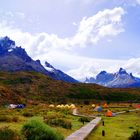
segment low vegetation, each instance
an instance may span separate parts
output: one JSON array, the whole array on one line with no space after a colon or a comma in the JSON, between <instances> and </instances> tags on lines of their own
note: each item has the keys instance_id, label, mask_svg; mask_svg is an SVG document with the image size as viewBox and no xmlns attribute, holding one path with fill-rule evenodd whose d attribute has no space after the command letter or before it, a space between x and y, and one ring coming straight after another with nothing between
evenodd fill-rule
<instances>
[{"instance_id":1,"label":"low vegetation","mask_svg":"<svg viewBox=\"0 0 140 140\"><path fill-rule=\"evenodd\" d=\"M59 133L55 131L57 130L54 130L48 126L40 120L36 118L37 119L33 118L32 119L28 121L28 122L24 124L22 130L21 129L22 134L26 140L62 140L65 138Z\"/></svg>"},{"instance_id":2,"label":"low vegetation","mask_svg":"<svg viewBox=\"0 0 140 140\"><path fill-rule=\"evenodd\" d=\"M71 102L82 103L86 101L84 100L95 101L101 101L105 100L110 102L111 101L135 102L139 102L140 100L140 88L132 89L116 89L106 88L98 85L92 84L87 84L79 83L75 84L62 82L63 81L54 80L42 74L35 72L20 72L12 73L4 72L0 72L0 103L1 105L5 105L11 103L15 103L24 104L31 103L35 104L39 102L58 103L62 104L61 103L65 104Z\"/></svg>"},{"instance_id":3,"label":"low vegetation","mask_svg":"<svg viewBox=\"0 0 140 140\"><path fill-rule=\"evenodd\" d=\"M98 88L94 88L94 89L90 87L85 87L85 84L84 86L78 87L73 87L71 90L70 88L71 94L68 95L69 98L80 99L91 99L100 100L104 100L108 102L111 101L115 102L128 101L130 102L135 101L139 101L140 99L140 95L135 93L135 91L133 94L128 91L126 90L128 89L104 89L104 90L103 92L101 87L100 89ZM135 90L133 89L129 90L133 92ZM116 90L118 91L115 91Z\"/></svg>"},{"instance_id":4,"label":"low vegetation","mask_svg":"<svg viewBox=\"0 0 140 140\"><path fill-rule=\"evenodd\" d=\"M140 131L136 130L136 132L135 130L129 138L129 140L140 140Z\"/></svg>"},{"instance_id":5,"label":"low vegetation","mask_svg":"<svg viewBox=\"0 0 140 140\"><path fill-rule=\"evenodd\" d=\"M72 127L72 123L69 121L65 119L61 118L53 118L49 119L51 118L46 118L45 121L46 124L53 126L59 126L67 129L71 129Z\"/></svg>"},{"instance_id":6,"label":"low vegetation","mask_svg":"<svg viewBox=\"0 0 140 140\"><path fill-rule=\"evenodd\" d=\"M0 140L21 140L18 134L8 127L4 127L0 128Z\"/></svg>"},{"instance_id":7,"label":"low vegetation","mask_svg":"<svg viewBox=\"0 0 140 140\"><path fill-rule=\"evenodd\" d=\"M86 122L90 122L92 120L90 118L86 117L80 117L78 121L82 122L84 124Z\"/></svg>"},{"instance_id":8,"label":"low vegetation","mask_svg":"<svg viewBox=\"0 0 140 140\"><path fill-rule=\"evenodd\" d=\"M73 132L80 128L84 124L80 124L82 123L78 121L79 117L76 117L70 114L71 110L67 109L67 112L66 109L54 107L54 108L49 107L49 105L40 103L41 104L33 105L27 105L26 108L22 109L12 109L5 107L0 107L0 128L7 127L7 125L9 129L12 130L21 136L23 135L23 134L21 135L21 130L24 124L26 124L26 122L32 118L37 117L37 119L42 121L46 125L57 130L57 132L61 134L65 137L69 135ZM10 140L12 139L8 139L6 140ZM21 138L23 137L19 137Z\"/></svg>"},{"instance_id":9,"label":"low vegetation","mask_svg":"<svg viewBox=\"0 0 140 140\"><path fill-rule=\"evenodd\" d=\"M102 123L100 123L100 124L90 135L87 139L88 140L97 140L101 139L108 140L128 140L130 136L133 138L133 137L138 136L138 133L133 131L138 130L140 131L140 121L139 116L140 118L140 112L132 112L134 113L129 112L127 113L118 115L114 117L103 117L104 125L104 127ZM105 136L102 136L102 131L104 130L105 132ZM134 140L138 140L140 139L131 139ZM132 134L132 137L131 135Z\"/></svg>"}]
</instances>

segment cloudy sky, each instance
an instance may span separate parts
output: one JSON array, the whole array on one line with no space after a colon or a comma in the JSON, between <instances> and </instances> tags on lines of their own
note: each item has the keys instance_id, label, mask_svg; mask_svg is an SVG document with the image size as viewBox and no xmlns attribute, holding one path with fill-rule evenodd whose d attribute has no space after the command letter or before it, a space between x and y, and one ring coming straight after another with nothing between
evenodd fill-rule
<instances>
[{"instance_id":1,"label":"cloudy sky","mask_svg":"<svg viewBox=\"0 0 140 140\"><path fill-rule=\"evenodd\" d=\"M17 45L22 47L26 49L27 53L34 59L40 59L43 65L45 61L47 61L57 68L62 70L77 79L82 79L82 80L86 77L94 76L102 70L105 70L111 72L115 72L121 67L125 68L129 72L133 72L135 76L140 76L140 0L0 0L0 36L2 37L8 35L11 39L15 40Z\"/></svg>"}]
</instances>

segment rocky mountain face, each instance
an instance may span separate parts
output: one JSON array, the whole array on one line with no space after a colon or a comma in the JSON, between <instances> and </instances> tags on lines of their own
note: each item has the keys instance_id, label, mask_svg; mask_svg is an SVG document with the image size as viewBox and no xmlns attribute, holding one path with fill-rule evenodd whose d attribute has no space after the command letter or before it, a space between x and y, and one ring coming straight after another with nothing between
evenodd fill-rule
<instances>
[{"instance_id":1,"label":"rocky mountain face","mask_svg":"<svg viewBox=\"0 0 140 140\"><path fill-rule=\"evenodd\" d=\"M86 78L86 81L84 82L89 83L95 83L103 86L110 87L114 87L119 88L119 87L123 88L128 87L140 87L140 78L135 77L131 74L133 73L128 74L125 69L121 68L120 68L118 72L114 73L107 73L106 71L102 71L98 74L94 80L90 80L93 78Z\"/></svg>"},{"instance_id":2,"label":"rocky mountain face","mask_svg":"<svg viewBox=\"0 0 140 140\"><path fill-rule=\"evenodd\" d=\"M79 82L77 81L71 77L59 70L57 70L52 66L48 63L46 61L46 69L41 65L40 60L38 60L34 61L26 52L25 49L16 46L15 42L10 39L10 38L6 36L7 37L0 38L0 71L14 72L21 71L35 71L46 75L56 80L61 80L67 82L73 82L71 83Z\"/></svg>"},{"instance_id":3,"label":"rocky mountain face","mask_svg":"<svg viewBox=\"0 0 140 140\"><path fill-rule=\"evenodd\" d=\"M59 70L55 68L50 64L47 62L45 62L45 66L46 70L50 72L52 77L55 79L56 76L58 79L59 80L63 79L63 81L72 82L72 83L79 82L77 81L71 77L60 70Z\"/></svg>"}]
</instances>

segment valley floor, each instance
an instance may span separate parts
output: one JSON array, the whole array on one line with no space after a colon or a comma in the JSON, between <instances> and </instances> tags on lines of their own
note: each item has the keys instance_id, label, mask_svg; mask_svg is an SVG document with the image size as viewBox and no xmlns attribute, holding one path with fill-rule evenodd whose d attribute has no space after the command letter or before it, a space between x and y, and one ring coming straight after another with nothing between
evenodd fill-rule
<instances>
[{"instance_id":1,"label":"valley floor","mask_svg":"<svg viewBox=\"0 0 140 140\"><path fill-rule=\"evenodd\" d=\"M135 112L131 113L129 112L127 113L118 115L115 117L103 117L103 120L105 125L103 127L102 123L97 127L98 128L94 130L87 139L88 140L94 140L92 139L97 140L128 140L128 139L135 130L140 130L140 112ZM102 130L106 131L105 132L105 136L102 136Z\"/></svg>"},{"instance_id":2,"label":"valley floor","mask_svg":"<svg viewBox=\"0 0 140 140\"><path fill-rule=\"evenodd\" d=\"M51 117L52 118L56 119L61 118L66 122L71 122L72 126L73 127L67 129L60 126L51 126L59 132L65 137L66 137L86 124L79 121L79 117L71 115L72 111L67 109L50 108L49 105L45 104L39 104L37 105L27 105L26 108L22 109L9 109L6 107L0 107L0 128L4 127L8 127L14 130L20 134L20 131L24 123L33 117L36 117L42 120L43 120L43 118L47 116L51 121ZM88 140L113 140L127 140L130 135L131 135L133 131L138 130L136 129L140 130L140 111L135 111L137 112L126 112L128 113L118 115L114 117L102 117L105 124L105 126L102 126L102 123L93 131L87 139ZM133 109L132 105L130 108L130 104L110 104L110 108L104 108L102 112L100 112L100 115L102 115L109 109L113 111L114 112L118 112L124 110L128 110ZM78 108L79 114L90 115L95 115L99 114L98 112L94 112L92 106L90 105L77 105L76 107ZM102 130L106 131L105 132L105 136L103 138L102 134ZM114 107L112 106L116 106L116 108Z\"/></svg>"}]
</instances>

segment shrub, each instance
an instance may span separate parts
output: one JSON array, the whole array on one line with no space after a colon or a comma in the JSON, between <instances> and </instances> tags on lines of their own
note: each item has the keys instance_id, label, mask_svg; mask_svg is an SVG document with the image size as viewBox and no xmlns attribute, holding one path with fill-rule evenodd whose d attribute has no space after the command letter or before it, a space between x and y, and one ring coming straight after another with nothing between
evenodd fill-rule
<instances>
[{"instance_id":1,"label":"shrub","mask_svg":"<svg viewBox=\"0 0 140 140\"><path fill-rule=\"evenodd\" d=\"M22 134L26 140L62 140L64 139L62 135L59 133L58 133L54 130L48 126L40 120L36 118L31 118L33 119L30 119L27 123L23 125L23 127L21 131Z\"/></svg>"},{"instance_id":2,"label":"shrub","mask_svg":"<svg viewBox=\"0 0 140 140\"><path fill-rule=\"evenodd\" d=\"M8 79L4 81L5 84L9 84L13 85L20 84L31 84L32 82L33 81L29 78L25 77L19 77L21 78L12 79Z\"/></svg>"},{"instance_id":3,"label":"shrub","mask_svg":"<svg viewBox=\"0 0 140 140\"><path fill-rule=\"evenodd\" d=\"M18 122L19 120L20 119L16 116L15 116L13 117L12 118L12 122Z\"/></svg>"},{"instance_id":4,"label":"shrub","mask_svg":"<svg viewBox=\"0 0 140 140\"><path fill-rule=\"evenodd\" d=\"M129 138L129 140L140 140L140 131L137 130L136 132L135 130Z\"/></svg>"},{"instance_id":5,"label":"shrub","mask_svg":"<svg viewBox=\"0 0 140 140\"><path fill-rule=\"evenodd\" d=\"M25 117L32 117L34 115L30 112L24 112L23 115Z\"/></svg>"},{"instance_id":6,"label":"shrub","mask_svg":"<svg viewBox=\"0 0 140 140\"><path fill-rule=\"evenodd\" d=\"M72 125L71 122L65 119L59 118L56 118L52 119L46 119L45 122L46 123L53 126L59 126L67 129L71 129Z\"/></svg>"},{"instance_id":7,"label":"shrub","mask_svg":"<svg viewBox=\"0 0 140 140\"><path fill-rule=\"evenodd\" d=\"M134 127L132 126L130 126L129 129L134 129Z\"/></svg>"},{"instance_id":8,"label":"shrub","mask_svg":"<svg viewBox=\"0 0 140 140\"><path fill-rule=\"evenodd\" d=\"M65 115L71 114L71 110L67 109L62 109L60 110L62 114L63 113Z\"/></svg>"},{"instance_id":9,"label":"shrub","mask_svg":"<svg viewBox=\"0 0 140 140\"><path fill-rule=\"evenodd\" d=\"M52 119L57 118L61 118L65 116L63 115L59 112L48 112L46 117Z\"/></svg>"},{"instance_id":10,"label":"shrub","mask_svg":"<svg viewBox=\"0 0 140 140\"><path fill-rule=\"evenodd\" d=\"M5 115L1 115L0 118L0 122L11 122L11 118L10 117Z\"/></svg>"},{"instance_id":11,"label":"shrub","mask_svg":"<svg viewBox=\"0 0 140 140\"><path fill-rule=\"evenodd\" d=\"M80 117L79 120L81 122L84 124L84 122L90 122L90 119L87 117Z\"/></svg>"},{"instance_id":12,"label":"shrub","mask_svg":"<svg viewBox=\"0 0 140 140\"><path fill-rule=\"evenodd\" d=\"M89 105L91 103L87 100L85 100L84 103L85 105Z\"/></svg>"},{"instance_id":13,"label":"shrub","mask_svg":"<svg viewBox=\"0 0 140 140\"><path fill-rule=\"evenodd\" d=\"M20 140L19 136L12 130L7 127L2 127L4 128L0 128L0 140Z\"/></svg>"}]
</instances>

